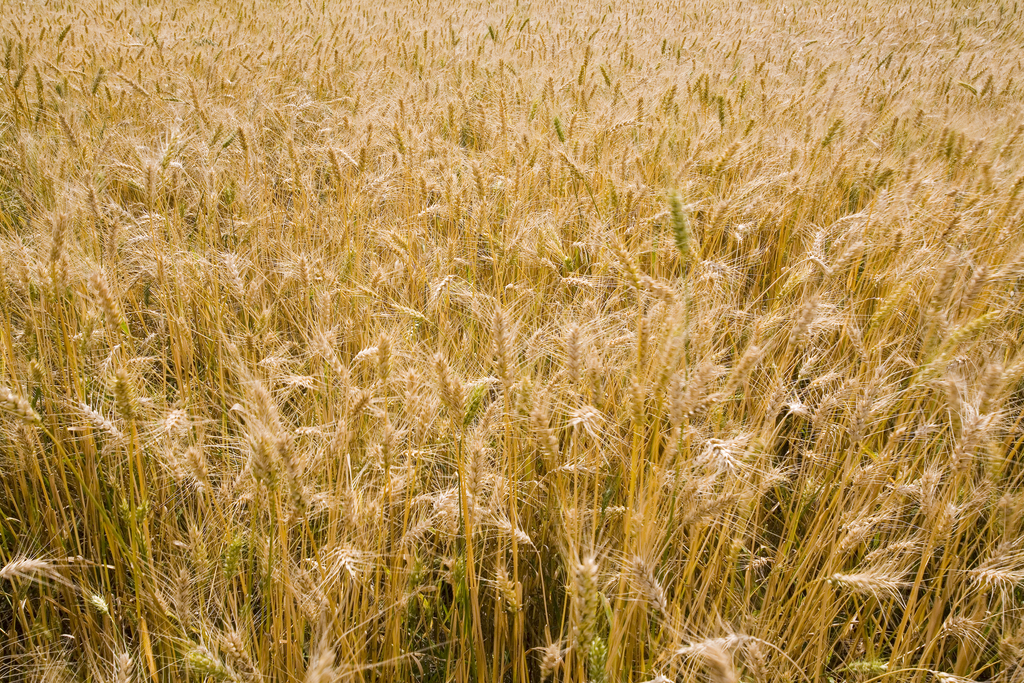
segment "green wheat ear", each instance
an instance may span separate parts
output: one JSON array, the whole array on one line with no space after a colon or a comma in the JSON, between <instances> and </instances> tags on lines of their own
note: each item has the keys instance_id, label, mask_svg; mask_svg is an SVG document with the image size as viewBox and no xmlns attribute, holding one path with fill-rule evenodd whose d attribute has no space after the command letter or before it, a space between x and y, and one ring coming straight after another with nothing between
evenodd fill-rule
<instances>
[{"instance_id":1,"label":"green wheat ear","mask_svg":"<svg viewBox=\"0 0 1024 683\"><path fill-rule=\"evenodd\" d=\"M564 144L566 139L566 137L563 126L559 118L556 115L553 119L553 125L557 136L560 142Z\"/></svg>"},{"instance_id":2,"label":"green wheat ear","mask_svg":"<svg viewBox=\"0 0 1024 683\"><path fill-rule=\"evenodd\" d=\"M688 217L678 194L674 191L669 193L668 198L671 216L671 225L676 246L680 253L684 263L688 263L693 258L693 248Z\"/></svg>"}]
</instances>

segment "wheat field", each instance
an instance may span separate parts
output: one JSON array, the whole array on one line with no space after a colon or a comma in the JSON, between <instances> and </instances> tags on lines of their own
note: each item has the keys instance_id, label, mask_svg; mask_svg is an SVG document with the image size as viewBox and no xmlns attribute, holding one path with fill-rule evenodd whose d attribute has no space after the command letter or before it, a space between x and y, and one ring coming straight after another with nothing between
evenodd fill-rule
<instances>
[{"instance_id":1,"label":"wheat field","mask_svg":"<svg viewBox=\"0 0 1024 683\"><path fill-rule=\"evenodd\" d=\"M0 0L0 679L7 681L461 682L512 683L1024 681L1024 206L1024 23L1016 2L724 0L536 3L217 0Z\"/></svg>"}]
</instances>

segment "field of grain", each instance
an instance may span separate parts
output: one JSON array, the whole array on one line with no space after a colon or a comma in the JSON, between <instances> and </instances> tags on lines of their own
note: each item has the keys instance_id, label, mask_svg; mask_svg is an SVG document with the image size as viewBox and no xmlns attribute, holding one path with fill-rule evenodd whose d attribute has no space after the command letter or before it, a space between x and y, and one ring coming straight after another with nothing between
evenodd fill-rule
<instances>
[{"instance_id":1,"label":"field of grain","mask_svg":"<svg viewBox=\"0 0 1024 683\"><path fill-rule=\"evenodd\" d=\"M458 1L0 0L0 679L6 681L463 682L514 683L1024 681L1024 205L1024 9L1012 2L755 1L510 3Z\"/></svg>"}]
</instances>

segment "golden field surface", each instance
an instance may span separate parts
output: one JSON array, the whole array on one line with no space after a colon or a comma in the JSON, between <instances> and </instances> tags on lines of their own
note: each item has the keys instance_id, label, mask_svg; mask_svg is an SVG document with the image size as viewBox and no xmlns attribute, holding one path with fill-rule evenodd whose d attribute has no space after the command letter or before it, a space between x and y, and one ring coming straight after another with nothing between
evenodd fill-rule
<instances>
[{"instance_id":1,"label":"golden field surface","mask_svg":"<svg viewBox=\"0 0 1024 683\"><path fill-rule=\"evenodd\" d=\"M1024 23L1016 2L661 2L485 3L479 1L0 1L0 679L7 681L595 682L1024 681L1024 206Z\"/></svg>"}]
</instances>

